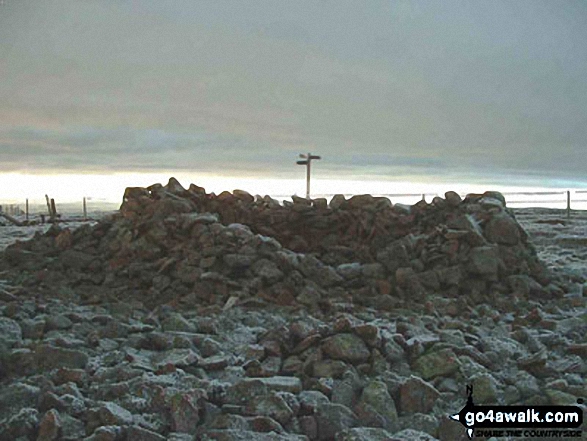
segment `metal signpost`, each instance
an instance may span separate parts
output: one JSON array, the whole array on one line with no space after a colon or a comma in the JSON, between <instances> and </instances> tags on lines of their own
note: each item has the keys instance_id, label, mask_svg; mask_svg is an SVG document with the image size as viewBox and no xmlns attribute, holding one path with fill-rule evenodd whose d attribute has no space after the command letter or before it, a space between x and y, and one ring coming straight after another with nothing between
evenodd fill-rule
<instances>
[{"instance_id":1,"label":"metal signpost","mask_svg":"<svg viewBox=\"0 0 587 441\"><path fill-rule=\"evenodd\" d=\"M300 154L299 157L301 158L305 158L305 160L297 161L298 166L299 165L306 165L307 170L306 177L306 198L310 200L310 174L311 162L313 159L317 160L321 159L321 157L316 155L312 155L311 153L306 153L308 154Z\"/></svg>"}]
</instances>

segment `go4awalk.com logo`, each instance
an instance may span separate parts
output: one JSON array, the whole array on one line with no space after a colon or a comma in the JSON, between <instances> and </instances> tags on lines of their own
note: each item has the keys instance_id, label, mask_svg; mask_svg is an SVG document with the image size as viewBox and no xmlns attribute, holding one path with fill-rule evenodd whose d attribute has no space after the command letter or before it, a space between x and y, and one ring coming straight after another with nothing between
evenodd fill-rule
<instances>
[{"instance_id":1,"label":"go4awalk.com logo","mask_svg":"<svg viewBox=\"0 0 587 441\"><path fill-rule=\"evenodd\" d=\"M473 386L467 386L467 402L463 409L458 413L450 416L450 418L464 425L470 440L473 436L494 437L554 437L563 439L580 438L582 433L581 427L583 422L583 410L578 406L499 406L475 405L473 401Z\"/></svg>"}]
</instances>

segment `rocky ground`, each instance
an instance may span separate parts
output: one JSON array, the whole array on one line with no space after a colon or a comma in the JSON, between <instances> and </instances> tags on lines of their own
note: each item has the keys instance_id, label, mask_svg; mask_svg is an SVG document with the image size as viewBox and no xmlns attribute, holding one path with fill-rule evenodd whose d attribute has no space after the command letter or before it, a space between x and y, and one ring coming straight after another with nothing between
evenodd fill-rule
<instances>
[{"instance_id":1,"label":"rocky ground","mask_svg":"<svg viewBox=\"0 0 587 441\"><path fill-rule=\"evenodd\" d=\"M508 211L496 193L461 201L448 194L446 198L418 208L392 207L363 197L358 214L349 207L329 207L324 216L337 216L336 225L350 219L338 236L350 238L319 249L313 237L275 227L282 209L264 207L275 220L261 222L252 208L233 208L230 214L209 207L218 201L207 196L208 211L169 207L162 220L153 218L163 207L147 212L153 201L123 206L124 219L115 218L71 232L55 228L26 242L12 246L2 255L0 290L0 440L391 440L465 440L464 426L447 418L466 404L465 386L473 383L475 404L573 404L586 397L587 333L585 254L587 216L578 212L568 221L561 212L533 209ZM287 213L310 213L314 218L305 231L327 221L296 200ZM185 204L186 195L169 183L165 191L181 196L153 200ZM382 225L372 207L378 205L393 222ZM370 248L355 248L352 236L363 235ZM272 238L259 233L257 228L274 229ZM247 215L250 228L233 222ZM367 227L361 221L368 212L375 213ZM514 254L516 265L505 265ZM402 225L402 235L392 235ZM222 216L234 216L230 224ZM243 201L248 196L234 192Z\"/></svg>"}]
</instances>

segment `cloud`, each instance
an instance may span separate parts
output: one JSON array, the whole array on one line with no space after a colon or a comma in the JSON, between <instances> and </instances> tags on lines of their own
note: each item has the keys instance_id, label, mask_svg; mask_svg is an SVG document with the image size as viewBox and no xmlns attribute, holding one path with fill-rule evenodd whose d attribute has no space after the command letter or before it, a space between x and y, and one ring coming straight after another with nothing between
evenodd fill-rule
<instances>
[{"instance_id":1,"label":"cloud","mask_svg":"<svg viewBox=\"0 0 587 441\"><path fill-rule=\"evenodd\" d=\"M0 170L44 169L87 170L202 170L236 174L291 176L299 171L292 165L297 153L310 150L325 157L317 167L332 176L461 175L565 176L584 180L583 153L587 130L586 38L586 9L580 1L556 5L547 1L493 2L484 5L459 2L371 2L368 7L350 2L300 2L278 6L264 1L224 4L180 1L163 4L148 0L139 3L54 1L40 2L8 2L0 12Z\"/></svg>"}]
</instances>

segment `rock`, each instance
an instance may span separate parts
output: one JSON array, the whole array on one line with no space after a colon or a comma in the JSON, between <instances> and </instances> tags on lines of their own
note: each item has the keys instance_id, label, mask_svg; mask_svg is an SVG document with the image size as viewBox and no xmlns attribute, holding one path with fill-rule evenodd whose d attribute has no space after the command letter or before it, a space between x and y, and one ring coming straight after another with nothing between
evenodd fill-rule
<instances>
[{"instance_id":1,"label":"rock","mask_svg":"<svg viewBox=\"0 0 587 441\"><path fill-rule=\"evenodd\" d=\"M210 430L203 433L201 440L230 441L307 441L306 437L301 435L268 433L268 434L250 431L244 431L229 429L231 430Z\"/></svg>"},{"instance_id":2,"label":"rock","mask_svg":"<svg viewBox=\"0 0 587 441\"><path fill-rule=\"evenodd\" d=\"M268 394L269 390L268 386L260 379L242 379L227 388L225 399L226 403L241 405L246 404L251 398L265 396Z\"/></svg>"},{"instance_id":3,"label":"rock","mask_svg":"<svg viewBox=\"0 0 587 441\"><path fill-rule=\"evenodd\" d=\"M488 223L485 228L485 237L492 243L513 246L519 244L521 237L520 232L520 228L516 221L509 215L505 213L501 213L494 216Z\"/></svg>"},{"instance_id":4,"label":"rock","mask_svg":"<svg viewBox=\"0 0 587 441\"><path fill-rule=\"evenodd\" d=\"M423 298L425 294L425 288L422 286L419 275L410 267L403 267L396 270L395 275L397 286L402 289L405 293L403 297L418 300Z\"/></svg>"},{"instance_id":5,"label":"rock","mask_svg":"<svg viewBox=\"0 0 587 441\"><path fill-rule=\"evenodd\" d=\"M578 343L574 344L570 344L567 349L569 353L581 356L583 359L587 359L587 343Z\"/></svg>"},{"instance_id":6,"label":"rock","mask_svg":"<svg viewBox=\"0 0 587 441\"><path fill-rule=\"evenodd\" d=\"M295 377L277 376L265 378L250 378L242 381L246 384L247 380L253 382L258 381L266 385L269 390L279 392L288 392L296 394L302 391L302 384L299 378Z\"/></svg>"},{"instance_id":7,"label":"rock","mask_svg":"<svg viewBox=\"0 0 587 441\"><path fill-rule=\"evenodd\" d=\"M314 362L312 368L312 376L317 377L326 377L339 378L346 372L349 367L342 361L336 360L324 359L326 360L319 360Z\"/></svg>"},{"instance_id":8,"label":"rock","mask_svg":"<svg viewBox=\"0 0 587 441\"><path fill-rule=\"evenodd\" d=\"M26 407L21 409L11 417L4 421L0 420L0 440L4 441L4 440L8 441L20 439L21 436L24 439L31 439L33 435L37 430L39 422L39 412L35 409Z\"/></svg>"},{"instance_id":9,"label":"rock","mask_svg":"<svg viewBox=\"0 0 587 441\"><path fill-rule=\"evenodd\" d=\"M397 421L398 417L395 404L388 391L386 384L381 381L370 381L364 389L359 402L358 406L361 407L365 404L371 406L369 407L383 417L384 428L389 429L393 427L393 423Z\"/></svg>"},{"instance_id":10,"label":"rock","mask_svg":"<svg viewBox=\"0 0 587 441\"><path fill-rule=\"evenodd\" d=\"M282 279L284 276L283 272L279 269L275 263L267 259L262 259L254 263L252 267L253 273L260 277L265 282L268 284L272 284Z\"/></svg>"},{"instance_id":11,"label":"rock","mask_svg":"<svg viewBox=\"0 0 587 441\"><path fill-rule=\"evenodd\" d=\"M326 355L336 360L340 360L352 363L358 363L365 362L370 358L370 353L367 347L361 338L354 334L344 333L325 339L322 346L322 349Z\"/></svg>"},{"instance_id":12,"label":"rock","mask_svg":"<svg viewBox=\"0 0 587 441\"><path fill-rule=\"evenodd\" d=\"M91 433L97 428L101 426L111 426L130 425L133 421L132 414L127 410L113 402L103 402L98 406L93 408L88 411L88 421L87 426Z\"/></svg>"},{"instance_id":13,"label":"rock","mask_svg":"<svg viewBox=\"0 0 587 441\"><path fill-rule=\"evenodd\" d=\"M173 314L162 321L161 326L164 331L171 332L188 332L192 333L196 331L195 326L179 314Z\"/></svg>"},{"instance_id":14,"label":"rock","mask_svg":"<svg viewBox=\"0 0 587 441\"><path fill-rule=\"evenodd\" d=\"M60 314L59 315L46 317L45 322L45 327L44 332L46 333L53 330L66 330L72 328L73 323L67 316Z\"/></svg>"},{"instance_id":15,"label":"rock","mask_svg":"<svg viewBox=\"0 0 587 441\"><path fill-rule=\"evenodd\" d=\"M315 198L317 199L313 199L312 204L313 202L313 206L320 210L326 210L328 207L328 202L326 198Z\"/></svg>"},{"instance_id":16,"label":"rock","mask_svg":"<svg viewBox=\"0 0 587 441\"><path fill-rule=\"evenodd\" d=\"M523 298L527 298L534 297L541 294L543 290L542 286L535 280L527 275L513 275L509 276L506 280L511 290Z\"/></svg>"},{"instance_id":17,"label":"rock","mask_svg":"<svg viewBox=\"0 0 587 441\"><path fill-rule=\"evenodd\" d=\"M260 364L256 376L263 377L270 377L278 375L280 371L282 363L282 360L280 356L270 356L265 358ZM247 368L247 374L248 376L250 371Z\"/></svg>"},{"instance_id":18,"label":"rock","mask_svg":"<svg viewBox=\"0 0 587 441\"><path fill-rule=\"evenodd\" d=\"M381 428L372 428L360 427L356 428L348 429L341 431L336 434L335 441L388 441L393 438L392 434L386 430Z\"/></svg>"},{"instance_id":19,"label":"rock","mask_svg":"<svg viewBox=\"0 0 587 441\"><path fill-rule=\"evenodd\" d=\"M360 276L362 272L362 268L360 262L353 262L351 263L345 263L338 266L336 270L344 279L349 280L354 279Z\"/></svg>"},{"instance_id":20,"label":"rock","mask_svg":"<svg viewBox=\"0 0 587 441\"><path fill-rule=\"evenodd\" d=\"M375 200L372 195L368 194L361 195L355 195L350 198L347 202L348 208L364 208L374 204Z\"/></svg>"},{"instance_id":21,"label":"rock","mask_svg":"<svg viewBox=\"0 0 587 441\"><path fill-rule=\"evenodd\" d=\"M306 255L301 259L299 267L300 272L305 276L315 281L319 285L323 287L328 287L333 286L342 282L343 278L338 274L334 268L324 265L320 260L313 256Z\"/></svg>"},{"instance_id":22,"label":"rock","mask_svg":"<svg viewBox=\"0 0 587 441\"><path fill-rule=\"evenodd\" d=\"M351 370L348 370L340 381L336 381L332 389L331 398L332 403L341 404L347 407L352 408L358 401L363 385L358 375Z\"/></svg>"},{"instance_id":23,"label":"rock","mask_svg":"<svg viewBox=\"0 0 587 441\"><path fill-rule=\"evenodd\" d=\"M547 352L545 348L540 348L538 351L530 355L518 358L517 362L518 368L525 370L534 376L542 376L546 363L548 357Z\"/></svg>"},{"instance_id":24,"label":"rock","mask_svg":"<svg viewBox=\"0 0 587 441\"><path fill-rule=\"evenodd\" d=\"M172 432L187 433L193 433L196 431L200 418L201 405L200 402L205 395L204 391L200 389L196 389L188 392L181 392L169 395L167 398L170 415L171 425Z\"/></svg>"},{"instance_id":25,"label":"rock","mask_svg":"<svg viewBox=\"0 0 587 441\"><path fill-rule=\"evenodd\" d=\"M210 357L204 358L199 360L198 366L207 371L217 371L223 369L230 364L231 357L223 355L215 355ZM198 361L197 357L194 353L193 362Z\"/></svg>"},{"instance_id":26,"label":"rock","mask_svg":"<svg viewBox=\"0 0 587 441\"><path fill-rule=\"evenodd\" d=\"M231 193L238 199L246 203L251 203L254 201L254 197L249 193L243 190L236 189Z\"/></svg>"},{"instance_id":27,"label":"rock","mask_svg":"<svg viewBox=\"0 0 587 441\"><path fill-rule=\"evenodd\" d=\"M84 352L78 350L59 348L48 345L41 345L34 351L35 363L39 371L50 370L58 368L62 368L81 369L85 368L88 363L89 359L88 355Z\"/></svg>"},{"instance_id":28,"label":"rock","mask_svg":"<svg viewBox=\"0 0 587 441\"><path fill-rule=\"evenodd\" d=\"M61 439L64 441L76 441L83 438L86 434L85 430L85 426L83 422L67 414L60 414L61 434Z\"/></svg>"},{"instance_id":29,"label":"rock","mask_svg":"<svg viewBox=\"0 0 587 441\"><path fill-rule=\"evenodd\" d=\"M298 394L298 398L300 403L300 410L301 414L313 414L316 410L319 404L325 404L329 403L328 397L321 392L314 390L303 390Z\"/></svg>"},{"instance_id":30,"label":"rock","mask_svg":"<svg viewBox=\"0 0 587 441\"><path fill-rule=\"evenodd\" d=\"M344 206L346 203L346 199L344 195L340 194L335 194L332 198L329 204L330 208L335 210L340 208Z\"/></svg>"},{"instance_id":31,"label":"rock","mask_svg":"<svg viewBox=\"0 0 587 441\"><path fill-rule=\"evenodd\" d=\"M414 413L400 418L399 422L399 430L412 429L416 429L422 432L424 432L433 437L438 437L439 418L438 418L432 413L425 414L421 413Z\"/></svg>"},{"instance_id":32,"label":"rock","mask_svg":"<svg viewBox=\"0 0 587 441\"><path fill-rule=\"evenodd\" d=\"M367 323L367 324L356 325L352 330L367 343L370 347L378 346L381 341L381 336L379 330L379 328L375 325Z\"/></svg>"},{"instance_id":33,"label":"rock","mask_svg":"<svg viewBox=\"0 0 587 441\"><path fill-rule=\"evenodd\" d=\"M575 405L577 402L577 397L572 394L559 390L548 388L544 391L550 402L553 405Z\"/></svg>"},{"instance_id":34,"label":"rock","mask_svg":"<svg viewBox=\"0 0 587 441\"><path fill-rule=\"evenodd\" d=\"M358 422L356 416L351 410L344 406L339 404L323 403L317 405L315 416L318 428L318 433L319 439L331 439L339 432L356 426Z\"/></svg>"},{"instance_id":35,"label":"rock","mask_svg":"<svg viewBox=\"0 0 587 441\"><path fill-rule=\"evenodd\" d=\"M295 374L300 372L303 367L303 361L299 357L294 355L286 358L283 362L281 370L281 374Z\"/></svg>"},{"instance_id":36,"label":"rock","mask_svg":"<svg viewBox=\"0 0 587 441\"><path fill-rule=\"evenodd\" d=\"M51 409L45 413L41 420L39 424L39 429L37 437L37 441L54 441L60 437L61 428L61 424L59 412L55 409Z\"/></svg>"},{"instance_id":37,"label":"rock","mask_svg":"<svg viewBox=\"0 0 587 441\"><path fill-rule=\"evenodd\" d=\"M499 265L499 258L497 248L493 246L481 246L472 248L470 254L468 264L468 270L475 275L490 277L496 279Z\"/></svg>"},{"instance_id":38,"label":"rock","mask_svg":"<svg viewBox=\"0 0 587 441\"><path fill-rule=\"evenodd\" d=\"M35 340L42 338L44 332L45 326L45 319L36 318L34 319L26 319L21 322L22 338Z\"/></svg>"},{"instance_id":39,"label":"rock","mask_svg":"<svg viewBox=\"0 0 587 441\"><path fill-rule=\"evenodd\" d=\"M296 204L306 206L310 206L311 204L311 200L295 195L294 195L291 197L294 204Z\"/></svg>"},{"instance_id":40,"label":"rock","mask_svg":"<svg viewBox=\"0 0 587 441\"><path fill-rule=\"evenodd\" d=\"M128 440L139 441L164 441L169 439L157 433L139 426L134 425L126 428L126 435Z\"/></svg>"},{"instance_id":41,"label":"rock","mask_svg":"<svg viewBox=\"0 0 587 441\"><path fill-rule=\"evenodd\" d=\"M496 381L489 373L481 373L472 377L470 381L473 386L475 402L477 404L497 404L498 398Z\"/></svg>"},{"instance_id":42,"label":"rock","mask_svg":"<svg viewBox=\"0 0 587 441\"><path fill-rule=\"evenodd\" d=\"M167 441L193 441L193 436L188 434L182 433L178 433L170 432L167 436Z\"/></svg>"},{"instance_id":43,"label":"rock","mask_svg":"<svg viewBox=\"0 0 587 441\"><path fill-rule=\"evenodd\" d=\"M242 271L250 267L258 257L254 255L244 254L231 253L233 254L227 254L223 256L223 263L230 269L234 271Z\"/></svg>"},{"instance_id":44,"label":"rock","mask_svg":"<svg viewBox=\"0 0 587 441\"><path fill-rule=\"evenodd\" d=\"M453 191L449 191L445 193L445 198L447 205L451 206L452 207L456 207L461 204L462 200L462 199L459 194Z\"/></svg>"},{"instance_id":45,"label":"rock","mask_svg":"<svg viewBox=\"0 0 587 441\"><path fill-rule=\"evenodd\" d=\"M6 317L0 317L0 353L3 349L5 350L21 343L22 341L22 331L20 326L16 321Z\"/></svg>"},{"instance_id":46,"label":"rock","mask_svg":"<svg viewBox=\"0 0 587 441\"><path fill-rule=\"evenodd\" d=\"M59 385L71 382L81 387L87 380L87 374L85 370L79 369L60 368L54 373L52 378L54 383L57 385Z\"/></svg>"},{"instance_id":47,"label":"rock","mask_svg":"<svg viewBox=\"0 0 587 441\"><path fill-rule=\"evenodd\" d=\"M429 352L421 356L415 361L414 366L415 370L418 371L423 379L428 380L440 376L450 376L459 370L460 363L455 353L450 349L439 349L441 350Z\"/></svg>"},{"instance_id":48,"label":"rock","mask_svg":"<svg viewBox=\"0 0 587 441\"><path fill-rule=\"evenodd\" d=\"M440 393L429 383L413 375L400 386L400 397L399 406L402 413L414 413L418 412L423 413L427 413L431 411L436 401L440 397Z\"/></svg>"},{"instance_id":49,"label":"rock","mask_svg":"<svg viewBox=\"0 0 587 441\"><path fill-rule=\"evenodd\" d=\"M261 432L266 433L270 432L277 433L284 433L284 430L281 424L269 417L265 416L254 416L249 419L248 423L252 430L256 432Z\"/></svg>"},{"instance_id":50,"label":"rock","mask_svg":"<svg viewBox=\"0 0 587 441\"><path fill-rule=\"evenodd\" d=\"M209 422L204 424L206 428L217 429L231 429L250 430L250 425L246 418L240 415L232 414L221 413L214 418Z\"/></svg>"},{"instance_id":51,"label":"rock","mask_svg":"<svg viewBox=\"0 0 587 441\"><path fill-rule=\"evenodd\" d=\"M514 380L514 384L520 393L523 398L528 398L535 395L540 394L541 390L536 378L527 372L521 370L516 373Z\"/></svg>"},{"instance_id":52,"label":"rock","mask_svg":"<svg viewBox=\"0 0 587 441\"><path fill-rule=\"evenodd\" d=\"M383 354L388 362L389 361L392 365L398 364L405 360L405 355L404 348L394 340L393 335L388 333L385 337L385 342L383 346Z\"/></svg>"},{"instance_id":53,"label":"rock","mask_svg":"<svg viewBox=\"0 0 587 441\"><path fill-rule=\"evenodd\" d=\"M416 430L410 429L405 429L400 432L395 433L388 441L438 441L438 439L424 432Z\"/></svg>"},{"instance_id":54,"label":"rock","mask_svg":"<svg viewBox=\"0 0 587 441\"><path fill-rule=\"evenodd\" d=\"M272 392L267 395L253 398L248 402L245 408L246 412L250 415L260 415L267 416L274 419L284 426L293 416L293 412L290 407L279 394Z\"/></svg>"},{"instance_id":55,"label":"rock","mask_svg":"<svg viewBox=\"0 0 587 441\"><path fill-rule=\"evenodd\" d=\"M121 427L117 426L100 426L94 430L91 436L84 438L84 441L117 441L122 438L123 431Z\"/></svg>"},{"instance_id":56,"label":"rock","mask_svg":"<svg viewBox=\"0 0 587 441\"><path fill-rule=\"evenodd\" d=\"M506 201L504 196L501 192L495 191L485 191L487 192L483 193L483 198L486 199L486 198L491 199L497 200L501 205L504 209L506 205Z\"/></svg>"},{"instance_id":57,"label":"rock","mask_svg":"<svg viewBox=\"0 0 587 441\"><path fill-rule=\"evenodd\" d=\"M371 279L379 279L385 277L385 271L384 267L381 263L375 262L377 263L373 263L365 264L361 266L361 272L363 277Z\"/></svg>"},{"instance_id":58,"label":"rock","mask_svg":"<svg viewBox=\"0 0 587 441\"><path fill-rule=\"evenodd\" d=\"M0 387L0 421L7 419L14 415L18 410L35 406L41 390L37 387L21 383L15 383Z\"/></svg>"},{"instance_id":59,"label":"rock","mask_svg":"<svg viewBox=\"0 0 587 441\"><path fill-rule=\"evenodd\" d=\"M168 180L168 184L164 187L166 191L167 191L172 194L177 195L181 195L186 192L186 191L176 178L172 177Z\"/></svg>"},{"instance_id":60,"label":"rock","mask_svg":"<svg viewBox=\"0 0 587 441\"><path fill-rule=\"evenodd\" d=\"M438 429L438 438L443 441L468 441L469 439L466 431L461 423L457 421L451 419L447 416L442 416Z\"/></svg>"},{"instance_id":61,"label":"rock","mask_svg":"<svg viewBox=\"0 0 587 441\"><path fill-rule=\"evenodd\" d=\"M314 440L318 438L318 430L317 423L315 417L311 416L303 416L298 419L299 425L301 432L311 440Z\"/></svg>"},{"instance_id":62,"label":"rock","mask_svg":"<svg viewBox=\"0 0 587 441\"><path fill-rule=\"evenodd\" d=\"M87 270L92 263L95 259L95 257L91 255L78 251L69 249L62 252L60 256L61 263L67 268L73 269L78 271Z\"/></svg>"}]
</instances>

